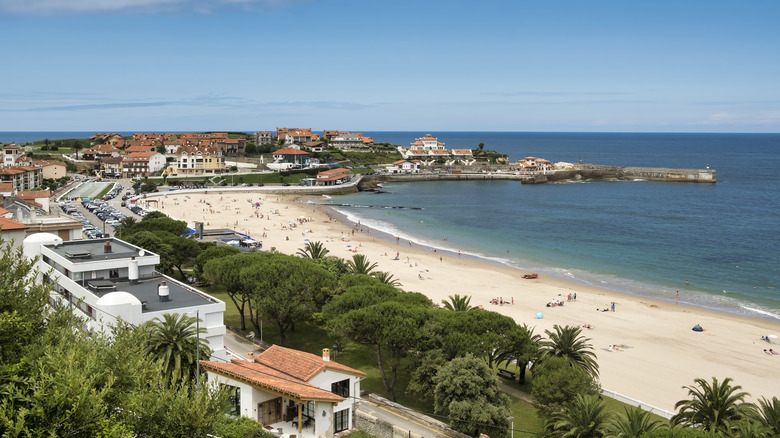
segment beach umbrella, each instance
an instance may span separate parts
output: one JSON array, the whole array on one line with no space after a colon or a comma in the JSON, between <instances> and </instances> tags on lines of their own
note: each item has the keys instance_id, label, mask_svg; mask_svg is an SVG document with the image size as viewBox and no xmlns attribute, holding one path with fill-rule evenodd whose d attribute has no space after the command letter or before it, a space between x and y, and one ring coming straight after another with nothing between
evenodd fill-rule
<instances>
[{"instance_id":1,"label":"beach umbrella","mask_svg":"<svg viewBox=\"0 0 780 438\"><path fill-rule=\"evenodd\" d=\"M539 312L534 315L535 320L536 319L543 319L543 314L540 312Z\"/></svg>"}]
</instances>

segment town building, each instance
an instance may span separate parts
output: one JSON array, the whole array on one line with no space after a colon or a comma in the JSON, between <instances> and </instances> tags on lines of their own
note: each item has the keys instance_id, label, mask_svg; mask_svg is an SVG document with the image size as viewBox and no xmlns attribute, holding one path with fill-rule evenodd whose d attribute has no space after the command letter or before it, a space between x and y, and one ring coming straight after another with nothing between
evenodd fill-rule
<instances>
[{"instance_id":1,"label":"town building","mask_svg":"<svg viewBox=\"0 0 780 438\"><path fill-rule=\"evenodd\" d=\"M207 147L183 146L178 148L174 154L175 162L167 167L166 172L170 176L187 175L210 175L222 173L225 169L225 165L222 153L217 147Z\"/></svg>"},{"instance_id":2,"label":"town building","mask_svg":"<svg viewBox=\"0 0 780 438\"><path fill-rule=\"evenodd\" d=\"M225 303L199 290L159 273L156 268L160 261L160 256L115 238L64 242L60 237L49 233L39 233L25 237L23 245L24 255L30 259L37 257L38 280L52 285L51 301L60 305L68 305L87 319L86 329L107 332L120 320L136 326L156 318L162 319L164 314L186 314L200 319L200 327L206 329L205 338L216 360L226 360L226 354L223 341L225 330L223 319Z\"/></svg>"},{"instance_id":3,"label":"town building","mask_svg":"<svg viewBox=\"0 0 780 438\"><path fill-rule=\"evenodd\" d=\"M121 155L121 150L113 145L107 144L103 144L97 145L89 149L82 151L82 160L96 160L108 157L117 157Z\"/></svg>"},{"instance_id":4,"label":"town building","mask_svg":"<svg viewBox=\"0 0 780 438\"><path fill-rule=\"evenodd\" d=\"M67 176L66 164L62 161L48 160L32 160L32 167L40 167L42 170L42 179L58 179Z\"/></svg>"},{"instance_id":5,"label":"town building","mask_svg":"<svg viewBox=\"0 0 780 438\"><path fill-rule=\"evenodd\" d=\"M420 169L420 164L419 160L399 160L386 167L386 171L393 174L402 173L419 173Z\"/></svg>"},{"instance_id":6,"label":"town building","mask_svg":"<svg viewBox=\"0 0 780 438\"><path fill-rule=\"evenodd\" d=\"M151 176L164 169L166 162L165 156L156 152L140 152L126 155L123 159L122 165L123 165L122 175L127 178L138 177Z\"/></svg>"},{"instance_id":7,"label":"town building","mask_svg":"<svg viewBox=\"0 0 780 438\"><path fill-rule=\"evenodd\" d=\"M40 187L42 184L42 170L40 167L22 166L16 166L4 167L0 168L0 183L10 183L14 190L31 190Z\"/></svg>"},{"instance_id":8,"label":"town building","mask_svg":"<svg viewBox=\"0 0 780 438\"><path fill-rule=\"evenodd\" d=\"M330 142L330 146L337 149L346 150L362 148L364 147L363 139L352 133L347 132L343 132L331 138Z\"/></svg>"},{"instance_id":9,"label":"town building","mask_svg":"<svg viewBox=\"0 0 780 438\"><path fill-rule=\"evenodd\" d=\"M3 147L2 156L2 162L0 162L0 165L5 166L15 166L18 159L23 156L23 152L18 146L14 144L10 144Z\"/></svg>"},{"instance_id":10,"label":"town building","mask_svg":"<svg viewBox=\"0 0 780 438\"><path fill-rule=\"evenodd\" d=\"M215 361L200 361L210 380L231 388L232 414L252 418L275 431L278 436L295 436L303 438L325 437L332 438L335 434L351 428L354 423L354 414L360 394L360 381L367 375L360 371L332 361L329 349L323 349L322 357L312 354L275 345L248 360L234 359L227 363Z\"/></svg>"},{"instance_id":11,"label":"town building","mask_svg":"<svg viewBox=\"0 0 780 438\"><path fill-rule=\"evenodd\" d=\"M439 149L445 149L445 144L441 142L430 134L426 134L426 135L420 138L415 139L415 141L410 144L410 149L434 150Z\"/></svg>"},{"instance_id":12,"label":"town building","mask_svg":"<svg viewBox=\"0 0 780 438\"><path fill-rule=\"evenodd\" d=\"M272 131L259 131L255 133L255 144L259 146L265 144L272 144L274 143Z\"/></svg>"},{"instance_id":13,"label":"town building","mask_svg":"<svg viewBox=\"0 0 780 438\"><path fill-rule=\"evenodd\" d=\"M103 177L110 178L118 178L122 176L123 172L123 164L124 157L108 157L100 160L100 170Z\"/></svg>"},{"instance_id":14,"label":"town building","mask_svg":"<svg viewBox=\"0 0 780 438\"><path fill-rule=\"evenodd\" d=\"M352 180L353 176L353 172L347 169L341 168L335 168L324 171L318 173L316 177L316 184L320 186L340 185Z\"/></svg>"},{"instance_id":15,"label":"town building","mask_svg":"<svg viewBox=\"0 0 780 438\"><path fill-rule=\"evenodd\" d=\"M286 147L273 152L273 155L275 167L279 167L283 169L306 167L310 160L309 153L306 152L294 147Z\"/></svg>"}]
</instances>

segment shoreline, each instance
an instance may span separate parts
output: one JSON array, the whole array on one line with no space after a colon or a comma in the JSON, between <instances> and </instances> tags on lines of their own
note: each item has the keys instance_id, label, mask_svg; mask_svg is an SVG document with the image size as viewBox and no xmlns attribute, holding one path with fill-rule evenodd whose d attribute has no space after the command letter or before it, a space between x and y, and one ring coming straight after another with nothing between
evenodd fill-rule
<instances>
[{"instance_id":1,"label":"shoreline","mask_svg":"<svg viewBox=\"0 0 780 438\"><path fill-rule=\"evenodd\" d=\"M499 263L451 252L395 240L392 235L360 225L366 230L356 231L347 218L329 213L327 206L304 201L307 197L299 195L281 195L247 191L239 193L171 193L163 198L159 209L172 217L189 223L202 220L211 228L221 227L229 210L231 227L263 241L263 247L292 255L305 244L305 240L322 242L331 255L347 259L356 252L364 253L371 262L378 262L378 270L389 272L402 283L401 289L423 293L437 304L454 294L473 296L470 304L505 314L536 329L534 333L543 335L555 325L591 325L593 329L583 329L598 357L602 387L664 410L672 411L675 402L688 398L683 386L693 384L695 378L730 377L755 399L780 394L780 382L771 377L780 364L780 356L764 355L761 350L775 347L760 340L763 335L780 333L780 324L772 321L716 312L712 310L627 294L544 275L534 280L521 279L524 270ZM560 307L545 307L550 300L565 299L569 293L577 293L577 299ZM623 343L632 347L619 351L605 351L606 346ZM499 297L515 304L493 305L490 300ZM616 302L616 311L598 312L612 303ZM698 334L690 329L700 323L706 330ZM544 319L533 319L537 312L543 312ZM204 209L206 201L213 212ZM261 202L256 210L253 202Z\"/></svg>"},{"instance_id":2,"label":"shoreline","mask_svg":"<svg viewBox=\"0 0 780 438\"><path fill-rule=\"evenodd\" d=\"M470 258L476 261L526 272L536 272L569 283L581 286L607 290L618 294L631 296L637 299L651 300L669 304L678 301L682 305L727 316L741 317L780 324L780 318L769 312L762 305L747 301L732 300L728 306L722 299L719 307L707 306L705 302L716 298L705 291L693 290L682 284L679 290L675 290L667 285L650 283L623 277L613 277L623 282L609 282L609 277L602 277L603 274L593 273L573 268L564 268L538 264L534 267L535 263L525 259L510 259L471 252L467 250L462 252L462 258ZM319 203L314 197L305 197L307 203L324 206L348 226L353 226L359 222L348 214L338 210L339 207L348 207L348 204L335 204ZM416 244L430 250L437 249L439 253L448 252L452 255L457 255L457 250L445 246L438 246L429 240L420 241L401 232L403 241L411 240ZM383 236L391 244L395 235L384 228L379 228L374 224L369 223L361 225L374 230L379 236ZM674 292L682 292L682 301Z\"/></svg>"}]
</instances>

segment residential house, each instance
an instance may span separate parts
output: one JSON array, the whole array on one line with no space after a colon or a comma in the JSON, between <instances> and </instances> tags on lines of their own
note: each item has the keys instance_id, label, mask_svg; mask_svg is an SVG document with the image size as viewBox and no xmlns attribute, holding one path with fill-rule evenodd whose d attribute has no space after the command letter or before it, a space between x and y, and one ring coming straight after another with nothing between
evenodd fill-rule
<instances>
[{"instance_id":1,"label":"residential house","mask_svg":"<svg viewBox=\"0 0 780 438\"><path fill-rule=\"evenodd\" d=\"M66 164L60 161L46 160L34 160L31 164L35 167L40 167L42 170L42 179L58 179L67 176Z\"/></svg>"},{"instance_id":2,"label":"residential house","mask_svg":"<svg viewBox=\"0 0 780 438\"><path fill-rule=\"evenodd\" d=\"M424 137L418 138L410 144L410 149L418 149L429 150L444 149L445 144L439 141L434 137L430 134L426 134Z\"/></svg>"},{"instance_id":3,"label":"residential house","mask_svg":"<svg viewBox=\"0 0 780 438\"><path fill-rule=\"evenodd\" d=\"M340 133L336 136L331 138L330 143L331 146L338 149L347 150L364 147L363 139L354 134L347 132L343 132L345 133Z\"/></svg>"},{"instance_id":4,"label":"residential house","mask_svg":"<svg viewBox=\"0 0 780 438\"><path fill-rule=\"evenodd\" d=\"M273 137L273 133L270 131L259 131L255 133L255 144L259 146L265 144L273 144L274 142Z\"/></svg>"},{"instance_id":5,"label":"residential house","mask_svg":"<svg viewBox=\"0 0 780 438\"><path fill-rule=\"evenodd\" d=\"M140 152L126 155L123 159L122 164L123 168L122 173L123 177L137 177L150 176L164 169L166 162L165 156L156 152Z\"/></svg>"},{"instance_id":6,"label":"residential house","mask_svg":"<svg viewBox=\"0 0 780 438\"><path fill-rule=\"evenodd\" d=\"M347 169L341 168L335 168L324 171L318 173L316 177L316 184L322 186L339 185L351 181L353 177L353 172Z\"/></svg>"},{"instance_id":7,"label":"residential house","mask_svg":"<svg viewBox=\"0 0 780 438\"><path fill-rule=\"evenodd\" d=\"M306 152L294 147L286 147L273 152L274 163L281 165L285 168L304 167L309 163L310 158L309 153Z\"/></svg>"},{"instance_id":8,"label":"residential house","mask_svg":"<svg viewBox=\"0 0 780 438\"><path fill-rule=\"evenodd\" d=\"M533 157L526 157L521 160L517 161L521 166L519 170L523 170L529 172L533 172L537 171L546 172L553 169L554 164L545 159Z\"/></svg>"},{"instance_id":9,"label":"residential house","mask_svg":"<svg viewBox=\"0 0 780 438\"><path fill-rule=\"evenodd\" d=\"M15 166L18 159L23 156L23 152L18 146L14 144L10 144L3 147L2 154L2 162L0 162L0 166Z\"/></svg>"},{"instance_id":10,"label":"residential house","mask_svg":"<svg viewBox=\"0 0 780 438\"><path fill-rule=\"evenodd\" d=\"M3 217L0 217L0 236L4 242L13 242L15 247L20 245L18 244L25 239L28 226L14 220Z\"/></svg>"},{"instance_id":11,"label":"residential house","mask_svg":"<svg viewBox=\"0 0 780 438\"><path fill-rule=\"evenodd\" d=\"M305 149L311 152L316 153L324 152L324 151L328 149L324 142L320 141L311 141L313 142L308 142L302 145Z\"/></svg>"},{"instance_id":12,"label":"residential house","mask_svg":"<svg viewBox=\"0 0 780 438\"><path fill-rule=\"evenodd\" d=\"M51 194L50 190L17 190L15 196L20 199L33 206L41 209L46 212L50 211L50 207L49 202Z\"/></svg>"},{"instance_id":13,"label":"residential house","mask_svg":"<svg viewBox=\"0 0 780 438\"><path fill-rule=\"evenodd\" d=\"M6 208L0 209L7 212L6 217L26 226L25 235L27 236L38 233L50 233L55 235L64 241L78 240L82 238L82 222L70 216L57 214L46 214L49 210L36 201L25 200L26 195L21 193L22 196L16 196L3 200ZM22 246L23 239L17 239L16 246ZM48 198L44 201L48 206ZM36 199L41 202L41 197Z\"/></svg>"},{"instance_id":14,"label":"residential house","mask_svg":"<svg viewBox=\"0 0 780 438\"><path fill-rule=\"evenodd\" d=\"M323 349L322 357L312 354L275 345L249 360L233 359L228 363L213 361L201 361L201 366L207 371L208 379L231 388L232 414L252 418L287 437L294 435L301 438L332 437L337 433L350 429L354 423L354 414L360 392L360 380L367 375L360 371L330 360L330 349Z\"/></svg>"},{"instance_id":15,"label":"residential house","mask_svg":"<svg viewBox=\"0 0 780 438\"><path fill-rule=\"evenodd\" d=\"M173 176L182 175L190 175L219 174L225 170L225 165L221 151L215 147L199 147L191 146L189 147L179 147L175 153L175 162L167 168L166 173Z\"/></svg>"},{"instance_id":16,"label":"residential house","mask_svg":"<svg viewBox=\"0 0 780 438\"><path fill-rule=\"evenodd\" d=\"M220 139L216 144L223 153L232 154L243 152L247 141L243 138L229 139Z\"/></svg>"},{"instance_id":17,"label":"residential house","mask_svg":"<svg viewBox=\"0 0 780 438\"><path fill-rule=\"evenodd\" d=\"M114 146L109 144L103 144L97 145L89 149L82 151L82 160L96 160L109 157L117 157L121 155L121 150Z\"/></svg>"},{"instance_id":18,"label":"residential house","mask_svg":"<svg viewBox=\"0 0 780 438\"><path fill-rule=\"evenodd\" d=\"M152 152L156 151L156 149L153 145L149 144L144 145L140 144L136 145L129 146L124 150L125 154L129 154L143 152Z\"/></svg>"},{"instance_id":19,"label":"residential house","mask_svg":"<svg viewBox=\"0 0 780 438\"><path fill-rule=\"evenodd\" d=\"M13 184L9 182L0 182L0 200L1 200L6 197L9 197L13 195L15 190Z\"/></svg>"},{"instance_id":20,"label":"residential house","mask_svg":"<svg viewBox=\"0 0 780 438\"><path fill-rule=\"evenodd\" d=\"M226 356L223 339L225 332L223 318L225 303L195 288L159 273L156 267L160 262L160 256L116 238L72 241L68 242L50 233L37 233L24 238L23 251L28 260L37 257L38 281L53 285L50 301L70 306L87 318L86 329L107 332L120 319L133 325L138 325L156 318L162 319L164 314L185 314L200 318L200 327L206 330L204 337L217 360L225 360Z\"/></svg>"},{"instance_id":21,"label":"residential house","mask_svg":"<svg viewBox=\"0 0 780 438\"><path fill-rule=\"evenodd\" d=\"M123 172L123 163L124 157L108 157L100 160L100 170L103 176L109 178L118 178L122 176Z\"/></svg>"},{"instance_id":22,"label":"residential house","mask_svg":"<svg viewBox=\"0 0 780 438\"><path fill-rule=\"evenodd\" d=\"M387 172L396 174L399 173L419 173L420 169L420 164L419 160L414 160L410 161L406 160L399 160L386 167Z\"/></svg>"},{"instance_id":23,"label":"residential house","mask_svg":"<svg viewBox=\"0 0 780 438\"><path fill-rule=\"evenodd\" d=\"M452 149L451 152L452 157L456 158L465 159L473 159L473 153L471 149Z\"/></svg>"}]
</instances>

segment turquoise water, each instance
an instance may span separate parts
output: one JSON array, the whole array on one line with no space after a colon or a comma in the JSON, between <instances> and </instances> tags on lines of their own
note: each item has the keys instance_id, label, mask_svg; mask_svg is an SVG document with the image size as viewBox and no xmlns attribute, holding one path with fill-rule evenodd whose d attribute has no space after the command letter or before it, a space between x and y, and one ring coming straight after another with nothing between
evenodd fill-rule
<instances>
[{"instance_id":1,"label":"turquoise water","mask_svg":"<svg viewBox=\"0 0 780 438\"><path fill-rule=\"evenodd\" d=\"M555 161L584 161L603 164L663 167L703 168L708 162L718 173L717 184L695 184L640 181L588 181L576 183L525 185L509 181L427 182L386 184L382 193L367 192L331 198L337 209L355 221L419 243L466 253L485 259L619 291L673 301L679 289L681 302L736 314L776 320L780 318L780 293L777 288L780 260L780 176L780 135L724 134L431 133L450 147L475 147L481 141L490 149L508 154L512 160L531 155ZM405 145L426 133L369 133L376 140Z\"/></svg>"}]
</instances>

